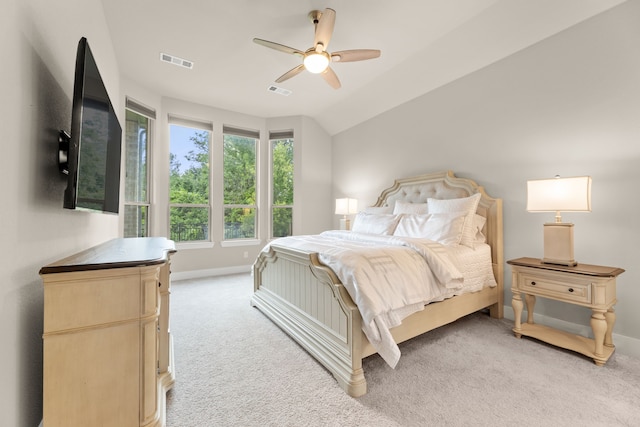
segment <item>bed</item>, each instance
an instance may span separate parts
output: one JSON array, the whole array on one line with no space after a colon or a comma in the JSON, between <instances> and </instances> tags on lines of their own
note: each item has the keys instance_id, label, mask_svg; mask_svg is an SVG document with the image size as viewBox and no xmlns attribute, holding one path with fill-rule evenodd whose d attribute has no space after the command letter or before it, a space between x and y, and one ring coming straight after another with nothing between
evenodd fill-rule
<instances>
[{"instance_id":1,"label":"bed","mask_svg":"<svg viewBox=\"0 0 640 427\"><path fill-rule=\"evenodd\" d=\"M354 300L359 301L351 285L347 286L341 282L335 268L330 268L327 255L317 251L305 241L298 239L299 244L292 244L286 239L276 239L264 248L253 265L254 287L251 303L289 335L321 364L333 374L338 383L350 396L356 397L366 394L367 388L362 363L363 358L378 353L383 354L376 341L366 338L371 335L368 311L363 309L364 318ZM491 317L499 318L503 317L503 279L504 271L502 225L502 201L487 195L483 188L470 179L456 177L452 170L396 180L393 185L383 191L369 212L396 211L396 206L413 209L430 201L436 206L432 199L454 202L467 198L478 199L474 217L482 219L479 228L485 243L476 247L486 248L490 273L485 283L468 292L453 292L444 299L438 298L401 319L401 324L393 325L388 331L396 347L400 343L477 311L487 311ZM350 232L329 231L326 238L339 239Z\"/></svg>"}]
</instances>

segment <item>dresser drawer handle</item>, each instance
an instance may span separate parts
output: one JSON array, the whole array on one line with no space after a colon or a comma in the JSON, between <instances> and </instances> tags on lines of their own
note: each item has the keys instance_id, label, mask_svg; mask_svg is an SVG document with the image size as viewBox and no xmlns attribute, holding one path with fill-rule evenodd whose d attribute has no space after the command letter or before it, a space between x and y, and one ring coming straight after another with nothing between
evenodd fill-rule
<instances>
[{"instance_id":1,"label":"dresser drawer handle","mask_svg":"<svg viewBox=\"0 0 640 427\"><path fill-rule=\"evenodd\" d=\"M572 292L573 294L574 290L573 288L569 288L568 290L571 294Z\"/></svg>"},{"instance_id":2,"label":"dresser drawer handle","mask_svg":"<svg viewBox=\"0 0 640 427\"><path fill-rule=\"evenodd\" d=\"M534 282L533 280L531 283L532 286L535 286L536 284L535 280Z\"/></svg>"}]
</instances>

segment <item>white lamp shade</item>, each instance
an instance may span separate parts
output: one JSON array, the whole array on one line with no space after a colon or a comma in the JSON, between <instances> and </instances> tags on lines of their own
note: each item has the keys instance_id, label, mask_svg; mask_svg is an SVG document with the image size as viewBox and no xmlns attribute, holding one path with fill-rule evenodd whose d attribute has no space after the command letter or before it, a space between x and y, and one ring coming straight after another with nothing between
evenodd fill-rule
<instances>
[{"instance_id":1,"label":"white lamp shade","mask_svg":"<svg viewBox=\"0 0 640 427\"><path fill-rule=\"evenodd\" d=\"M357 199L347 198L340 198L336 199L335 214L344 215L348 215L357 213Z\"/></svg>"},{"instance_id":2,"label":"white lamp shade","mask_svg":"<svg viewBox=\"0 0 640 427\"><path fill-rule=\"evenodd\" d=\"M581 177L557 178L534 180L527 181L527 211L532 212L591 212L591 177L587 176Z\"/></svg>"}]
</instances>

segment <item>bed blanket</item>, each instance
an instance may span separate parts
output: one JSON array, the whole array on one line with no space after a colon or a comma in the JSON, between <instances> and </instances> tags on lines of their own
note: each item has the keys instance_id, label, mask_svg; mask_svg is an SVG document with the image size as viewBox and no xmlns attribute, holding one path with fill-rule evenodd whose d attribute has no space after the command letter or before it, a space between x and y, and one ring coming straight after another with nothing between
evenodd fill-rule
<instances>
[{"instance_id":1,"label":"bed blanket","mask_svg":"<svg viewBox=\"0 0 640 427\"><path fill-rule=\"evenodd\" d=\"M402 320L411 314L424 309L425 304L445 299L455 294L463 286L463 276L447 255L447 247L429 240L404 237L372 235L347 231L333 230L314 235L284 237L273 241L270 245L278 245L318 253L320 261L334 271L359 309L363 320L363 330L368 339L384 360L394 369L400 359L400 351L391 334L390 329L401 324Z\"/></svg>"}]
</instances>

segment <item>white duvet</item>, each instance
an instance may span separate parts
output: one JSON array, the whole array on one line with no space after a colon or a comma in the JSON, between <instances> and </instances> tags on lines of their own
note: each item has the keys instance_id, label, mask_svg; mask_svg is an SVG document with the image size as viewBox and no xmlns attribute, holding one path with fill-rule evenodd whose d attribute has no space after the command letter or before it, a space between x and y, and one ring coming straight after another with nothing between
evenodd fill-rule
<instances>
[{"instance_id":1,"label":"white duvet","mask_svg":"<svg viewBox=\"0 0 640 427\"><path fill-rule=\"evenodd\" d=\"M363 330L368 339L381 356L391 367L395 367L400 357L400 351L391 334L390 329L401 324L403 319L413 313L422 310L427 303L438 301L465 292L465 281L464 268L457 268L461 258L459 247L449 247L429 240L404 237L375 235L334 230L321 233L320 235L294 236L277 239L270 243L318 253L320 261L330 267L336 274L359 309L363 320ZM482 289L483 283L472 285L470 291Z\"/></svg>"}]
</instances>

